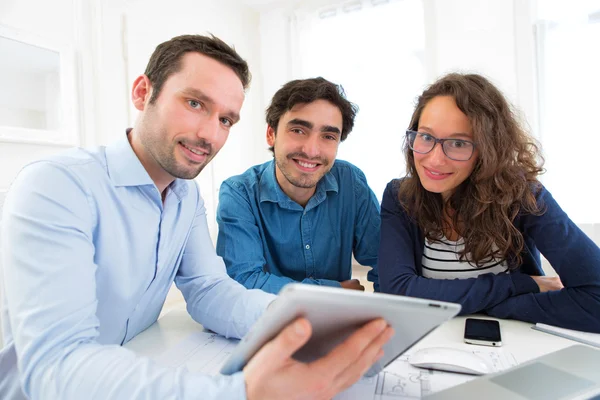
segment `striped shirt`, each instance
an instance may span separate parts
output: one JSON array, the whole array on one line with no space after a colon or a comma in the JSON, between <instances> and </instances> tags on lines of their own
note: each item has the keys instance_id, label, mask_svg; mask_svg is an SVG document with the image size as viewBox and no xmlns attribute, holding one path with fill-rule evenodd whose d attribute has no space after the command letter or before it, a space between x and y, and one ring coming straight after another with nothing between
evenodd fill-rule
<instances>
[{"instance_id":1,"label":"striped shirt","mask_svg":"<svg viewBox=\"0 0 600 400\"><path fill-rule=\"evenodd\" d=\"M480 275L488 273L498 274L508 272L508 267L505 260L491 260L484 263L479 267L468 262L469 254L464 260L460 260L460 253L464 248L464 241L461 237L458 241L450 241L444 237L440 240L432 241L426 238L422 260L422 276L434 279L461 279L474 278Z\"/></svg>"}]
</instances>

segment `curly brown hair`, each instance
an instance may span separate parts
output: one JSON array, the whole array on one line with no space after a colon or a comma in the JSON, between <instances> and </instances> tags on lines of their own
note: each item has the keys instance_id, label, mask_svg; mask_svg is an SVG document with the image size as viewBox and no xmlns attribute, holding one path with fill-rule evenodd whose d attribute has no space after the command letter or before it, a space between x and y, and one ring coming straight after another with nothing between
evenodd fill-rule
<instances>
[{"instance_id":1,"label":"curly brown hair","mask_svg":"<svg viewBox=\"0 0 600 400\"><path fill-rule=\"evenodd\" d=\"M493 259L506 260L511 269L517 268L522 262L521 253L525 245L521 232L512 223L519 213L542 214L544 207L536 202L536 195L541 188L537 176L544 172L540 146L524 129L511 105L497 88L487 79L477 74L467 74L451 73L441 78L427 88L419 97L408 129L417 131L422 111L430 100L438 96L451 96L460 110L469 118L479 155L471 175L444 200L439 193L428 192L421 183L417 174L413 153L406 142L404 148L407 165L407 175L400 186L399 193L400 203L415 220L428 240L440 240L447 229L454 229L464 240L465 246L459 258L479 266Z\"/></svg>"}]
</instances>

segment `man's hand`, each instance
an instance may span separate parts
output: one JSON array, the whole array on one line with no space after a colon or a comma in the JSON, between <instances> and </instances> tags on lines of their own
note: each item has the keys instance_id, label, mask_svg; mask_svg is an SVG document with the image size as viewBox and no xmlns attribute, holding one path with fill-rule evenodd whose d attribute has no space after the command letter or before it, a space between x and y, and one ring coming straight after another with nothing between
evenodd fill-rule
<instances>
[{"instance_id":1,"label":"man's hand","mask_svg":"<svg viewBox=\"0 0 600 400\"><path fill-rule=\"evenodd\" d=\"M308 364L293 360L292 355L307 342L311 335L311 325L306 319L300 318L286 327L271 341L266 344L250 361L244 369L247 395L248 400L293 399L330 399L356 382L378 360L383 356L382 346L391 338L394 332L382 319L371 321L361 328L330 352L327 356Z\"/></svg>"},{"instance_id":2,"label":"man's hand","mask_svg":"<svg viewBox=\"0 0 600 400\"><path fill-rule=\"evenodd\" d=\"M349 289L363 291L365 290L364 286L361 285L359 280L357 279L353 279L349 280L340 282L342 288L347 289Z\"/></svg>"},{"instance_id":3,"label":"man's hand","mask_svg":"<svg viewBox=\"0 0 600 400\"><path fill-rule=\"evenodd\" d=\"M541 292L560 290L564 288L564 287L559 277L535 276L530 276L537 284Z\"/></svg>"}]
</instances>

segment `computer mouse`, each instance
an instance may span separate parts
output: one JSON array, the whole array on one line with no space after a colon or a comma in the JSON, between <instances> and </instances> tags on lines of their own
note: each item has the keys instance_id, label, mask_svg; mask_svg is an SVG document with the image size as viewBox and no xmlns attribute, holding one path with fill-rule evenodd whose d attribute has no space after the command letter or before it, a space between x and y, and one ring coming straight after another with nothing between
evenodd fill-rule
<instances>
[{"instance_id":1,"label":"computer mouse","mask_svg":"<svg viewBox=\"0 0 600 400\"><path fill-rule=\"evenodd\" d=\"M438 370L462 373L476 375L483 375L489 373L494 372L493 366L486 360L469 351L451 348L435 347L418 350L408 358L409 363L415 367Z\"/></svg>"}]
</instances>

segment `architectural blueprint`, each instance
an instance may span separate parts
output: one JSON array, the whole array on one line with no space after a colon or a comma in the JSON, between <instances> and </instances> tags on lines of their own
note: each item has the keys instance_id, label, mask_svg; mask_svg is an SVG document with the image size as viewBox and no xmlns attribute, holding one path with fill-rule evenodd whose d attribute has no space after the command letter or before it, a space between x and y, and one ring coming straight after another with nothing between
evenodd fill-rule
<instances>
[{"instance_id":1,"label":"architectural blueprint","mask_svg":"<svg viewBox=\"0 0 600 400\"><path fill-rule=\"evenodd\" d=\"M228 358L239 341L235 339L227 339L222 336L211 332L205 331L191 334L174 347L164 352L153 359L159 364L168 367L178 367L185 366L191 372L201 373L213 376L218 374L222 366Z\"/></svg>"},{"instance_id":2,"label":"architectural blueprint","mask_svg":"<svg viewBox=\"0 0 600 400\"><path fill-rule=\"evenodd\" d=\"M363 378L349 389L335 397L335 400L386 400L417 399L476 378L475 376L455 373L427 370L414 367L409 364L407 355L402 355L375 377ZM185 366L189 371L211 375L217 375L239 340L227 339L219 335L209 332L197 332L192 334L173 347L153 359L158 363L168 367L178 367ZM491 349L478 348L472 352L490 361L497 372L506 369L518 364L513 354L497 348Z\"/></svg>"},{"instance_id":3,"label":"architectural blueprint","mask_svg":"<svg viewBox=\"0 0 600 400\"><path fill-rule=\"evenodd\" d=\"M417 368L409 364L407 355L402 355L376 376L371 378L363 378L349 389L335 397L336 400L355 400L362 399L385 400L419 399L425 396L466 382L476 378L476 376L456 373L429 370ZM492 363L495 372L507 369L518 364L512 353L506 352L502 349L489 349L481 350L477 349L472 352L486 359Z\"/></svg>"}]
</instances>

